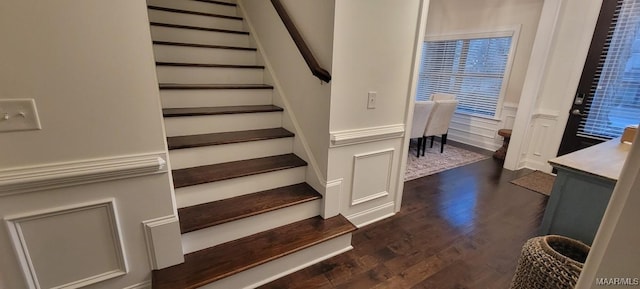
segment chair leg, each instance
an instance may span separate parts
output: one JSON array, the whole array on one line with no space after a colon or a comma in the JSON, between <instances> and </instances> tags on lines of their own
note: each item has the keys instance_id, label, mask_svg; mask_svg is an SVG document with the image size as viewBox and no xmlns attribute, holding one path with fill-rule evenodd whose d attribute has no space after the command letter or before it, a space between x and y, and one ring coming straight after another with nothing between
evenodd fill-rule
<instances>
[{"instance_id":1,"label":"chair leg","mask_svg":"<svg viewBox=\"0 0 640 289\"><path fill-rule=\"evenodd\" d=\"M423 139L422 138L418 138L417 151L417 156L419 159L420 153L420 148L422 147L422 143Z\"/></svg>"},{"instance_id":2,"label":"chair leg","mask_svg":"<svg viewBox=\"0 0 640 289\"><path fill-rule=\"evenodd\" d=\"M426 138L424 135L422 138L422 156L426 155L425 154L426 148Z\"/></svg>"},{"instance_id":3,"label":"chair leg","mask_svg":"<svg viewBox=\"0 0 640 289\"><path fill-rule=\"evenodd\" d=\"M433 148L434 140L434 136L431 136L431 139L430 148Z\"/></svg>"},{"instance_id":4,"label":"chair leg","mask_svg":"<svg viewBox=\"0 0 640 289\"><path fill-rule=\"evenodd\" d=\"M447 140L447 135L446 133L441 136L442 140L441 138L441 153L443 153L444 145L446 144Z\"/></svg>"}]
</instances>

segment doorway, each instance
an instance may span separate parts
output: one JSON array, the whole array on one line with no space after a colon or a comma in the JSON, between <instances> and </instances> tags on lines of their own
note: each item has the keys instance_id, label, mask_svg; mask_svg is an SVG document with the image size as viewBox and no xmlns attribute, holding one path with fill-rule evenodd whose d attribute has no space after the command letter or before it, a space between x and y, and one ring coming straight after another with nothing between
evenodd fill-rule
<instances>
[{"instance_id":1,"label":"doorway","mask_svg":"<svg viewBox=\"0 0 640 289\"><path fill-rule=\"evenodd\" d=\"M559 150L557 155L562 155L594 145L613 138L620 137L625 126L640 123L640 0L618 0L616 1L603 1L597 24L567 123Z\"/></svg>"}]
</instances>

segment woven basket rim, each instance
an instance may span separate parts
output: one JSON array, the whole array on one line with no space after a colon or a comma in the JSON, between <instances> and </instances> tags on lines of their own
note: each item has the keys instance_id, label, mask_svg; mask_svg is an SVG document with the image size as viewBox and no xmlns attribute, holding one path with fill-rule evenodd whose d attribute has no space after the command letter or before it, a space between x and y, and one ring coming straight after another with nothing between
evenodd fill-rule
<instances>
[{"instance_id":1,"label":"woven basket rim","mask_svg":"<svg viewBox=\"0 0 640 289\"><path fill-rule=\"evenodd\" d=\"M581 268L584 266L584 263L574 260L564 255L557 251L549 245L549 241L555 241L562 242L570 244L579 250L585 252L585 254L588 254L590 250L590 246L587 245L580 241L570 238L564 236L556 235L548 235L542 237L541 248L547 253L555 257L556 259L561 260L565 263Z\"/></svg>"}]
</instances>

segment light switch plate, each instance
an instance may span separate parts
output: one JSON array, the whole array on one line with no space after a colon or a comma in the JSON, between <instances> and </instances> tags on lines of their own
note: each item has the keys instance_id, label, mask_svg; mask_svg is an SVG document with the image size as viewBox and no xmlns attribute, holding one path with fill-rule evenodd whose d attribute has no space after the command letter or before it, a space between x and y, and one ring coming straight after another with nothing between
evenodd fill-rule
<instances>
[{"instance_id":1,"label":"light switch plate","mask_svg":"<svg viewBox=\"0 0 640 289\"><path fill-rule=\"evenodd\" d=\"M42 129L37 112L35 101L34 99L0 99L0 132L2 132L32 130L38 130Z\"/></svg>"},{"instance_id":2,"label":"light switch plate","mask_svg":"<svg viewBox=\"0 0 640 289\"><path fill-rule=\"evenodd\" d=\"M376 105L377 92L373 91L368 93L368 97L367 108L370 109L375 109Z\"/></svg>"}]
</instances>

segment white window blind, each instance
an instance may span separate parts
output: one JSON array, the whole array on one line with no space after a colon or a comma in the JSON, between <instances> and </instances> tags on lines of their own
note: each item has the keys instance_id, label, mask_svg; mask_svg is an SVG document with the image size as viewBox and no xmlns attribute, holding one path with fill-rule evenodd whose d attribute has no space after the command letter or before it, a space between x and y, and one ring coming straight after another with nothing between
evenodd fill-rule
<instances>
[{"instance_id":1,"label":"white window blind","mask_svg":"<svg viewBox=\"0 0 640 289\"><path fill-rule=\"evenodd\" d=\"M438 92L455 94L459 101L457 112L488 117L495 117L497 106L502 95L505 73L509 59L512 37L507 35L499 37L489 37L431 41L425 41L422 52L422 61L417 92L417 100L427 100L431 94Z\"/></svg>"},{"instance_id":2,"label":"white window blind","mask_svg":"<svg viewBox=\"0 0 640 289\"><path fill-rule=\"evenodd\" d=\"M618 137L622 134L624 127L630 124L638 124L640 120L640 0L625 0L619 1L604 49L597 67L590 90L585 99L586 105L583 112L587 117L582 118L577 134L584 137L590 137L604 140Z\"/></svg>"}]
</instances>

